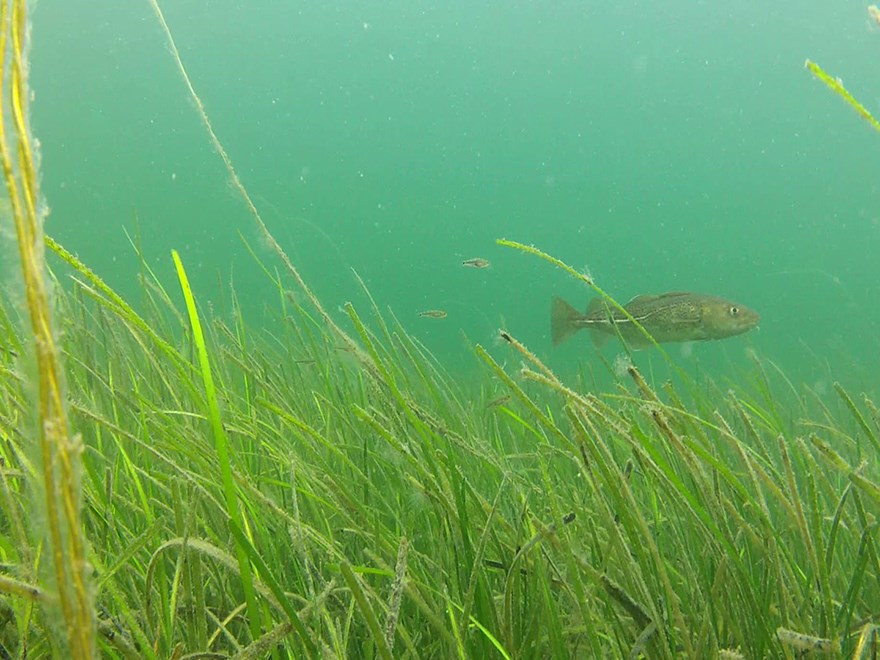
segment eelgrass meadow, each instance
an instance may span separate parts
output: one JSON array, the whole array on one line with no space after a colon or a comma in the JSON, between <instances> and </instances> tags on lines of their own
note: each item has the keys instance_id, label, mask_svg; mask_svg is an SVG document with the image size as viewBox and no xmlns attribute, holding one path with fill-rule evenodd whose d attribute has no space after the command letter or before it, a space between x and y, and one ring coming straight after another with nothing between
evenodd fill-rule
<instances>
[{"instance_id":1,"label":"eelgrass meadow","mask_svg":"<svg viewBox=\"0 0 880 660\"><path fill-rule=\"evenodd\" d=\"M251 250L275 291L275 322L266 328L248 323L235 289L228 291L232 314L216 315L189 283L186 260L174 252L175 288L157 276L138 247L133 252L142 290L135 307L64 247L41 233L42 208L27 116L25 12L22 0L3 0L3 159L10 210L17 232L22 292L1 298L0 321L0 658L80 657L167 658L351 657L355 658L876 657L880 637L880 409L869 396L837 384L827 394L790 382L776 364L754 352L738 380L690 377L658 345L652 349L668 363L671 379L654 383L631 361L620 359L600 385L586 376L564 381L517 338L515 328L501 328L497 345L470 347L481 376L459 380L396 317L373 302L330 315L267 228L213 130L175 47L171 53L236 190L247 201L268 251ZM501 239L500 245L540 268L561 270L617 305L593 280L532 246ZM811 72L851 104L856 103L839 82L810 62ZM55 276L42 266L43 245L55 258Z\"/></svg>"}]
</instances>

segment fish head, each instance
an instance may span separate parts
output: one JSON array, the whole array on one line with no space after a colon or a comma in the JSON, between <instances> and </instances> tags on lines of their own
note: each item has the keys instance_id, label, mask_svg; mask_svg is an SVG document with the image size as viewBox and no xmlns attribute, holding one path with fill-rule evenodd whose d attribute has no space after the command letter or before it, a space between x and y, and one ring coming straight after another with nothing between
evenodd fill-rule
<instances>
[{"instance_id":1,"label":"fish head","mask_svg":"<svg viewBox=\"0 0 880 660\"><path fill-rule=\"evenodd\" d=\"M723 299L719 298L704 301L702 307L702 317L703 327L708 339L720 339L745 333L758 325L760 318L759 314L746 306Z\"/></svg>"}]
</instances>

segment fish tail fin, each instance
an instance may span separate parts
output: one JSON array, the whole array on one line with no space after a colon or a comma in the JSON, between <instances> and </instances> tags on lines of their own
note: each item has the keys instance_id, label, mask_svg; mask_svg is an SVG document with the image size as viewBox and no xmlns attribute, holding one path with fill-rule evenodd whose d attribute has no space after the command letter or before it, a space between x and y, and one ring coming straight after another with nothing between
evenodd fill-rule
<instances>
[{"instance_id":1,"label":"fish tail fin","mask_svg":"<svg viewBox=\"0 0 880 660\"><path fill-rule=\"evenodd\" d=\"M551 333L553 345L558 346L572 336L580 328L575 322L584 317L581 313L568 303L559 297L554 297L552 301L551 310Z\"/></svg>"}]
</instances>

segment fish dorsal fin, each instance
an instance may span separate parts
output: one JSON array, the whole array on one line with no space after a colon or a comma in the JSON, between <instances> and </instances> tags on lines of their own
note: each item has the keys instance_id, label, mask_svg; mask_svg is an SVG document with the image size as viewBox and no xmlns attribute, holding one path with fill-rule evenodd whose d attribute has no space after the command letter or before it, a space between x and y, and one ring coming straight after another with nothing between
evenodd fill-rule
<instances>
[{"instance_id":1,"label":"fish dorsal fin","mask_svg":"<svg viewBox=\"0 0 880 660\"><path fill-rule=\"evenodd\" d=\"M667 291L666 293L662 293L637 296L628 302L627 305L646 305L650 303L654 303L660 300L666 300L670 298L680 298L684 296L694 295L688 291Z\"/></svg>"},{"instance_id":2,"label":"fish dorsal fin","mask_svg":"<svg viewBox=\"0 0 880 660\"><path fill-rule=\"evenodd\" d=\"M586 310L586 316L591 316L601 314L607 317L610 313L609 310L609 306L602 297L595 297L589 303Z\"/></svg>"},{"instance_id":3,"label":"fish dorsal fin","mask_svg":"<svg viewBox=\"0 0 880 660\"><path fill-rule=\"evenodd\" d=\"M650 294L646 295L639 295L634 297L627 302L624 306L627 307L631 305L640 304L646 304L652 302L661 298L667 294L661 294L657 295Z\"/></svg>"},{"instance_id":4,"label":"fish dorsal fin","mask_svg":"<svg viewBox=\"0 0 880 660\"><path fill-rule=\"evenodd\" d=\"M654 294L640 295L636 296L629 301L627 305L638 303L639 304L644 304L667 298L673 298L692 295L689 292L675 291L673 292L668 292L660 294Z\"/></svg>"}]
</instances>

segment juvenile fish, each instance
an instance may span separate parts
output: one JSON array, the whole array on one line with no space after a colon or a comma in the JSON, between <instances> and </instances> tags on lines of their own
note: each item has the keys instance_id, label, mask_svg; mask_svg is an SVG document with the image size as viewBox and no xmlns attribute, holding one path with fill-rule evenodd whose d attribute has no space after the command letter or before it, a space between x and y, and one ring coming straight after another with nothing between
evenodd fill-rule
<instances>
[{"instance_id":1,"label":"juvenile fish","mask_svg":"<svg viewBox=\"0 0 880 660\"><path fill-rule=\"evenodd\" d=\"M512 399L512 395L506 394L495 398L489 401L485 405L486 409L491 410L499 407L508 403Z\"/></svg>"},{"instance_id":2,"label":"juvenile fish","mask_svg":"<svg viewBox=\"0 0 880 660\"><path fill-rule=\"evenodd\" d=\"M447 317L447 312L443 310L427 310L419 313L419 317L426 318L439 319L443 319Z\"/></svg>"},{"instance_id":3,"label":"juvenile fish","mask_svg":"<svg viewBox=\"0 0 880 660\"><path fill-rule=\"evenodd\" d=\"M488 268L491 265L489 261L483 258L477 258L472 258L462 261L462 266L478 269Z\"/></svg>"},{"instance_id":4,"label":"juvenile fish","mask_svg":"<svg viewBox=\"0 0 880 660\"><path fill-rule=\"evenodd\" d=\"M742 334L757 326L760 317L758 313L744 306L719 297L686 292L670 292L665 294L636 296L622 307L659 343L715 340ZM560 298L555 297L551 307L551 334L554 345L559 345L580 329L585 328L591 331L593 341L598 347L617 334L632 348L643 348L653 345L627 316L600 297L592 300L583 314Z\"/></svg>"}]
</instances>

